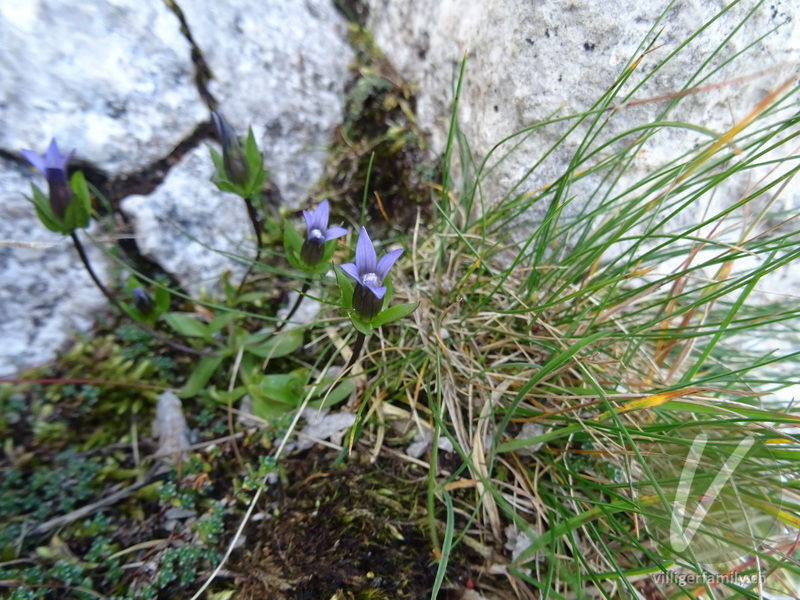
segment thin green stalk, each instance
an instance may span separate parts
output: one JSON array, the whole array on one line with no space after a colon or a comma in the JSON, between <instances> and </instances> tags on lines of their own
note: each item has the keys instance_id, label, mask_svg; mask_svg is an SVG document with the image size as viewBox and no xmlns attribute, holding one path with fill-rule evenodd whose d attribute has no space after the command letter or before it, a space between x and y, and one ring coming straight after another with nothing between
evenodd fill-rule
<instances>
[{"instance_id":1,"label":"thin green stalk","mask_svg":"<svg viewBox=\"0 0 800 600\"><path fill-rule=\"evenodd\" d=\"M306 281L303 285L299 293L299 296L296 301L289 313L283 321L279 324L275 330L276 334L280 332L291 319L298 310L300 305L310 288L310 282Z\"/></svg>"},{"instance_id":2,"label":"thin green stalk","mask_svg":"<svg viewBox=\"0 0 800 600\"><path fill-rule=\"evenodd\" d=\"M261 255L264 249L264 245L262 237L263 231L263 220L254 204L251 197L245 197L244 199L249 217L255 234L257 247L256 255L243 276L237 290L237 295L240 294L255 265L260 261Z\"/></svg>"},{"instance_id":3,"label":"thin green stalk","mask_svg":"<svg viewBox=\"0 0 800 600\"><path fill-rule=\"evenodd\" d=\"M127 313L122 307L117 300L105 286L96 274L92 267L84 248L74 229L70 234L76 249L82 262L93 281L98 288L114 307L118 309L122 314L127 315ZM146 332L155 338L174 349L187 353L202 356L210 356L212 353L195 349L173 341L162 334L137 321L132 321L136 327Z\"/></svg>"},{"instance_id":4,"label":"thin green stalk","mask_svg":"<svg viewBox=\"0 0 800 600\"><path fill-rule=\"evenodd\" d=\"M360 356L365 343L366 335L359 331L353 348L352 356L345 367L343 372L349 371L356 363Z\"/></svg>"}]
</instances>

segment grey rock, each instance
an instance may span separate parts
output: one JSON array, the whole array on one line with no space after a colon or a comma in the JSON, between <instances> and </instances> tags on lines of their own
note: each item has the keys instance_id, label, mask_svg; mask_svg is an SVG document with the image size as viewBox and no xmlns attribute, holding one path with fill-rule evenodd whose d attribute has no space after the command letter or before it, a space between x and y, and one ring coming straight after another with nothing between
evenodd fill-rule
<instances>
[{"instance_id":1,"label":"grey rock","mask_svg":"<svg viewBox=\"0 0 800 600\"><path fill-rule=\"evenodd\" d=\"M525 422L520 431L515 438L517 440L524 440L540 436L545 432L544 428L541 424L534 422ZM539 442L539 443L524 447L517 451L519 455L532 457L544 446L543 442Z\"/></svg>"},{"instance_id":2,"label":"grey rock","mask_svg":"<svg viewBox=\"0 0 800 600\"><path fill-rule=\"evenodd\" d=\"M356 414L345 411L333 413L323 410L306 408L303 412L303 416L308 422L301 432L302 436L296 441L296 448L301 451L313 447L315 440L329 440L336 445L341 444L342 438L347 431L354 423L356 419Z\"/></svg>"},{"instance_id":3,"label":"grey rock","mask_svg":"<svg viewBox=\"0 0 800 600\"><path fill-rule=\"evenodd\" d=\"M160 160L210 116L195 86L190 48L177 19L162 0L88 0L77 4L68 0L0 2L0 71L4 75L0 93L0 150L18 156L23 147L43 152L52 136L57 138L63 150L77 148L76 158L115 176L127 176ZM209 84L231 124L243 135L251 122L274 181L287 202L297 207L321 175L326 146L341 117L343 90L352 53L345 40L345 22L327 0L250 2L181 3L189 25L217 79ZM221 256L217 251L241 253L246 260L253 258L250 224L240 200L218 192L209 181L211 164L205 146L189 153L149 198L132 197L123 204L134 220L142 252L159 262L194 295L219 292L219 277L229 268L236 282L244 270L242 262ZM8 245L1 246L0 333L6 343L0 349L0 373L7 374L52 358L74 329L86 329L103 301L82 273L68 244L58 251ZM38 224L23 197L33 172L2 160L0 167L2 238L15 242L58 241ZM182 228L202 242L193 243L178 229Z\"/></svg>"},{"instance_id":4,"label":"grey rock","mask_svg":"<svg viewBox=\"0 0 800 600\"><path fill-rule=\"evenodd\" d=\"M369 0L370 14L368 26L388 58L404 77L418 84L418 116L420 125L431 133L433 151L441 153L446 145L453 97L463 54L467 56L466 76L460 98L459 123L479 164L488 155L490 167L518 141L520 146L483 179L483 194L487 204L495 204L507 194L522 194L552 183L565 169L586 129L581 127L546 159L544 154L565 134L571 123L549 125L503 145L492 155L492 149L505 137L556 115L570 115L587 109L619 77L628 61L638 56L645 49L639 45L651 29L663 29L656 45L663 45L643 57L624 93L654 69L704 24L726 8L722 2L677 2L659 23L665 2L648 0L634 4L620 0L606 2L546 0L533 3L522 0L504 0L489 3L460 0L444 2ZM776 85L790 77L800 56L800 37L797 30L798 4L782 1L758 5L755 0L738 2L662 68L636 93L637 100L680 91L685 88L729 81L726 85L686 96L672 116L722 133L748 114ZM663 131L645 153L637 156L622 185L707 139L696 132L676 128ZM665 108L667 100L623 108L611 116L605 138L651 120ZM598 181L589 177L569 190L578 199L564 211L567 216L585 206L583 199ZM727 43L722 42L753 9L753 16ZM708 59L707 79L690 77ZM761 76L731 82L744 74L764 72ZM800 203L797 188L791 193L795 207ZM538 221L542 213L534 206L532 218ZM526 178L526 173L542 158L543 162ZM767 71L779 65L788 66L782 71Z\"/></svg>"},{"instance_id":5,"label":"grey rock","mask_svg":"<svg viewBox=\"0 0 800 600\"><path fill-rule=\"evenodd\" d=\"M209 85L231 125L243 135L251 124L273 181L287 204L295 209L303 202L322 173L327 147L331 141L334 128L341 122L345 84L353 52L346 41L346 23L329 0L308 0L304 2L289 0L245 0L226 3L188 2L182 7L191 31L215 77Z\"/></svg>"},{"instance_id":6,"label":"grey rock","mask_svg":"<svg viewBox=\"0 0 800 600\"><path fill-rule=\"evenodd\" d=\"M300 328L315 321L322 308L322 304L313 298L321 297L320 290L312 289L307 292L308 296L304 297L300 303L290 322L283 329L287 331ZM277 316L280 322L285 319L296 304L300 296L299 292L291 291L288 295L287 303L283 308L279 309Z\"/></svg>"},{"instance_id":7,"label":"grey rock","mask_svg":"<svg viewBox=\"0 0 800 600\"><path fill-rule=\"evenodd\" d=\"M164 156L208 115L194 87L189 45L181 34L177 20L161 0L88 0L77 3L69 0L32 0L23 2L3 2L0 6L0 70L3 74L3 84L0 88L0 147L10 151L26 148L45 150L51 137L56 137L63 148L77 148L76 156L114 174L133 172Z\"/></svg>"},{"instance_id":8,"label":"grey rock","mask_svg":"<svg viewBox=\"0 0 800 600\"><path fill-rule=\"evenodd\" d=\"M131 218L139 251L175 277L194 298L206 292L212 295L220 295L221 275L226 271L230 271L232 283L238 284L255 255L252 229L244 203L238 196L218 191L210 182L214 167L206 147L198 147L185 155L170 171L162 184L147 196L130 196L121 202L122 211Z\"/></svg>"},{"instance_id":9,"label":"grey rock","mask_svg":"<svg viewBox=\"0 0 800 600\"><path fill-rule=\"evenodd\" d=\"M87 274L70 240L47 230L38 220L33 206L24 196L30 194L31 181L46 190L46 180L32 171L0 158L0 277L0 372L0 376L8 376L52 359L71 337L74 330L87 330L106 301ZM102 253L93 248L86 236L80 235L95 268L102 278L105 270L105 262Z\"/></svg>"},{"instance_id":10,"label":"grey rock","mask_svg":"<svg viewBox=\"0 0 800 600\"><path fill-rule=\"evenodd\" d=\"M0 3L0 71L4 75L0 93L0 149L18 155L22 147L44 153L51 137L57 138L63 151L75 148L77 158L116 175L131 173L164 156L207 115L192 82L193 71L186 42L175 18L160 0L102 2L98 0L76 3L63 0ZM0 246L0 340L0 374L7 375L51 359L76 330L86 330L105 301L85 273L72 246L39 224L32 207L22 196L30 193L30 180L46 190L44 179L33 171L3 160L0 164L0 237L15 244ZM90 254L102 277L104 268L97 253Z\"/></svg>"},{"instance_id":11,"label":"grey rock","mask_svg":"<svg viewBox=\"0 0 800 600\"><path fill-rule=\"evenodd\" d=\"M182 408L182 402L172 391L166 391L159 395L157 400L156 413L152 428L154 436L158 438L159 442L158 450L156 454L163 469L180 461L183 455L190 447L188 436L188 426Z\"/></svg>"}]
</instances>

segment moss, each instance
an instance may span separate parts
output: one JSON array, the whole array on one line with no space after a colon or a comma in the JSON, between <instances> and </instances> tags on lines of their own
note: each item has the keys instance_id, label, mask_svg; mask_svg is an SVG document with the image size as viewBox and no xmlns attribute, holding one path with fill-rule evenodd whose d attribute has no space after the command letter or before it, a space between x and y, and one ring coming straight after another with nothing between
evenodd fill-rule
<instances>
[{"instance_id":1,"label":"moss","mask_svg":"<svg viewBox=\"0 0 800 600\"><path fill-rule=\"evenodd\" d=\"M413 226L419 209L424 216L429 215L431 186L438 167L427 158L424 136L417 126L415 117L416 103L413 86L404 81L382 54L369 33L357 24L350 23L350 42L357 56L352 71L352 79L346 90L344 121L337 131L324 181L320 184L321 195L331 198L340 198L354 205L357 213L361 209L365 183L369 181L366 212L373 227L393 228L402 232Z\"/></svg>"},{"instance_id":2,"label":"moss","mask_svg":"<svg viewBox=\"0 0 800 600\"><path fill-rule=\"evenodd\" d=\"M306 456L288 460L286 466L289 485L271 487L271 517L248 525L247 538L260 541L236 556L234 570L255 574L241 590L241 598L311 599L326 598L420 598L429 596L437 570L433 547L427 534L427 519L424 509L426 486L417 467L397 462L385 462L379 467L355 455L345 464L334 465L335 452L312 451ZM452 578L457 578L469 556L463 545L454 549L448 566Z\"/></svg>"}]
</instances>

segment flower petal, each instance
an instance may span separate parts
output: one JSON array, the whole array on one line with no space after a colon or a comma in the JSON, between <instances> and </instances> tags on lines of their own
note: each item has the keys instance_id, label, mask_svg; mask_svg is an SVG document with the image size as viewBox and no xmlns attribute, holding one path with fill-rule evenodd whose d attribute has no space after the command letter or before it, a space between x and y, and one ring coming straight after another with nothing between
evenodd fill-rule
<instances>
[{"instance_id":1,"label":"flower petal","mask_svg":"<svg viewBox=\"0 0 800 600\"><path fill-rule=\"evenodd\" d=\"M324 232L328 226L329 216L329 204L327 199L321 202L313 214L314 222L314 226Z\"/></svg>"},{"instance_id":2,"label":"flower petal","mask_svg":"<svg viewBox=\"0 0 800 600\"><path fill-rule=\"evenodd\" d=\"M340 227L333 226L327 229L325 236L325 242L341 237L347 234L347 229Z\"/></svg>"},{"instance_id":3,"label":"flower petal","mask_svg":"<svg viewBox=\"0 0 800 600\"><path fill-rule=\"evenodd\" d=\"M32 150L22 150L23 156L38 170L44 175L46 168L46 164L45 159Z\"/></svg>"},{"instance_id":4,"label":"flower petal","mask_svg":"<svg viewBox=\"0 0 800 600\"><path fill-rule=\"evenodd\" d=\"M302 210L304 216L307 228L307 237L313 228L314 222L314 215L308 211Z\"/></svg>"},{"instance_id":5,"label":"flower petal","mask_svg":"<svg viewBox=\"0 0 800 600\"><path fill-rule=\"evenodd\" d=\"M356 248L356 254L355 263L360 273L375 272L377 268L377 259L374 247L365 228L362 226Z\"/></svg>"},{"instance_id":6,"label":"flower petal","mask_svg":"<svg viewBox=\"0 0 800 600\"><path fill-rule=\"evenodd\" d=\"M360 283L360 279L358 270L355 264L351 263L345 263L340 266L343 271L349 276L355 280Z\"/></svg>"},{"instance_id":7,"label":"flower petal","mask_svg":"<svg viewBox=\"0 0 800 600\"><path fill-rule=\"evenodd\" d=\"M212 111L211 113L212 119L214 123L219 138L221 138L223 130L222 119L221 113L218 111Z\"/></svg>"},{"instance_id":8,"label":"flower petal","mask_svg":"<svg viewBox=\"0 0 800 600\"><path fill-rule=\"evenodd\" d=\"M386 293L387 289L387 287L383 286L375 288L371 287L367 287L367 289L373 293L378 299L383 299Z\"/></svg>"},{"instance_id":9,"label":"flower petal","mask_svg":"<svg viewBox=\"0 0 800 600\"><path fill-rule=\"evenodd\" d=\"M376 273L382 283L387 276L390 269L403 252L401 248L388 253L381 258L377 265Z\"/></svg>"},{"instance_id":10,"label":"flower petal","mask_svg":"<svg viewBox=\"0 0 800 600\"><path fill-rule=\"evenodd\" d=\"M63 166L62 162L64 158L60 152L55 138L52 138L45 155L45 162L48 168L58 168L63 170Z\"/></svg>"},{"instance_id":11,"label":"flower petal","mask_svg":"<svg viewBox=\"0 0 800 600\"><path fill-rule=\"evenodd\" d=\"M220 109L215 111L212 111L212 116L218 136L220 144L222 145L223 149L230 144L232 136L235 140L235 135Z\"/></svg>"}]
</instances>

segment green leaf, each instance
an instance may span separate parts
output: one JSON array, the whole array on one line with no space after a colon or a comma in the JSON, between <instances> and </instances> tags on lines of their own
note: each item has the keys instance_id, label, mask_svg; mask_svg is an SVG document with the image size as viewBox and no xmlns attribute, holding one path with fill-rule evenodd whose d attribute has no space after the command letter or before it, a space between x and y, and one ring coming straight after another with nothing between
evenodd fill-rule
<instances>
[{"instance_id":1,"label":"green leaf","mask_svg":"<svg viewBox=\"0 0 800 600\"><path fill-rule=\"evenodd\" d=\"M127 315L133 320L140 323L145 323L149 324L155 320L152 318L152 314L150 315L145 315L133 306L126 302L119 302L120 306Z\"/></svg>"},{"instance_id":2,"label":"green leaf","mask_svg":"<svg viewBox=\"0 0 800 600\"><path fill-rule=\"evenodd\" d=\"M285 404L293 408L299 406L303 392L303 383L305 379L301 374L296 371L288 374L273 374L264 376L258 386L260 394L267 399Z\"/></svg>"},{"instance_id":3,"label":"green leaf","mask_svg":"<svg viewBox=\"0 0 800 600\"><path fill-rule=\"evenodd\" d=\"M264 300L265 294L263 291L254 291L243 294L236 299L236 304L251 303L249 302L255 303L260 300Z\"/></svg>"},{"instance_id":4,"label":"green leaf","mask_svg":"<svg viewBox=\"0 0 800 600\"><path fill-rule=\"evenodd\" d=\"M309 268L306 264L303 268L307 274L311 277L316 278L320 278L326 274L327 272L331 270L332 266L330 262L323 259L319 264ZM329 242L330 244L334 242Z\"/></svg>"},{"instance_id":5,"label":"green leaf","mask_svg":"<svg viewBox=\"0 0 800 600\"><path fill-rule=\"evenodd\" d=\"M399 320L407 316L419 307L419 302L414 303L408 303L395 305L381 312L372 320L371 324L376 327Z\"/></svg>"},{"instance_id":6,"label":"green leaf","mask_svg":"<svg viewBox=\"0 0 800 600\"><path fill-rule=\"evenodd\" d=\"M304 242L303 238L299 233L290 219L286 219L284 222L284 246L287 251L291 250L299 256L300 251Z\"/></svg>"},{"instance_id":7,"label":"green leaf","mask_svg":"<svg viewBox=\"0 0 800 600\"><path fill-rule=\"evenodd\" d=\"M291 266L299 270L305 270L306 266L302 262L297 254L292 250L288 250L286 253L286 257Z\"/></svg>"},{"instance_id":8,"label":"green leaf","mask_svg":"<svg viewBox=\"0 0 800 600\"><path fill-rule=\"evenodd\" d=\"M218 355L204 357L200 360L179 394L180 398L186 398L195 396L205 387L224 359L225 355L222 354Z\"/></svg>"},{"instance_id":9,"label":"green leaf","mask_svg":"<svg viewBox=\"0 0 800 600\"><path fill-rule=\"evenodd\" d=\"M245 345L246 351L262 358L279 358L290 354L296 351L303 343L303 334L301 330L295 329L293 330L283 331L277 334L273 335L265 341L252 345Z\"/></svg>"},{"instance_id":10,"label":"green leaf","mask_svg":"<svg viewBox=\"0 0 800 600\"><path fill-rule=\"evenodd\" d=\"M241 196L242 192L241 188L231 183L226 180L219 179L211 180L217 188L221 191L235 194Z\"/></svg>"},{"instance_id":11,"label":"green leaf","mask_svg":"<svg viewBox=\"0 0 800 600\"><path fill-rule=\"evenodd\" d=\"M175 312L165 313L164 317L168 325L176 332L187 337L198 337L206 339L210 339L211 335L207 326L195 319L187 315Z\"/></svg>"},{"instance_id":12,"label":"green leaf","mask_svg":"<svg viewBox=\"0 0 800 600\"><path fill-rule=\"evenodd\" d=\"M273 335L273 331L269 330L264 330L254 333L249 333L242 329L237 329L237 344L247 347L248 346L255 346L260 344L271 337Z\"/></svg>"},{"instance_id":13,"label":"green leaf","mask_svg":"<svg viewBox=\"0 0 800 600\"><path fill-rule=\"evenodd\" d=\"M84 228L88 226L91 215L91 200L83 172L77 171L72 176L70 183L74 195L68 204L63 218L59 218L53 211L49 196L43 192L35 185L31 185L33 197L29 199L34 205L38 217L48 230L68 236L74 229Z\"/></svg>"},{"instance_id":14,"label":"green leaf","mask_svg":"<svg viewBox=\"0 0 800 600\"><path fill-rule=\"evenodd\" d=\"M313 408L330 408L349 398L356 388L354 382L348 379L337 385L325 398L324 393L318 392L318 394L323 396L323 399L308 403Z\"/></svg>"},{"instance_id":15,"label":"green leaf","mask_svg":"<svg viewBox=\"0 0 800 600\"><path fill-rule=\"evenodd\" d=\"M243 386L237 386L230 392L226 389L220 390L213 386L209 387L209 396L215 401L224 405L232 404L238 401L247 393L247 389Z\"/></svg>"},{"instance_id":16,"label":"green leaf","mask_svg":"<svg viewBox=\"0 0 800 600\"><path fill-rule=\"evenodd\" d=\"M125 289L128 295L131 295L133 290L137 287L143 287L137 278L130 274L126 282L126 287Z\"/></svg>"},{"instance_id":17,"label":"green leaf","mask_svg":"<svg viewBox=\"0 0 800 600\"><path fill-rule=\"evenodd\" d=\"M260 395L254 389L250 388L249 393L252 403L253 415L258 418L268 420L277 419L294 409L291 405L266 398Z\"/></svg>"},{"instance_id":18,"label":"green leaf","mask_svg":"<svg viewBox=\"0 0 800 600\"><path fill-rule=\"evenodd\" d=\"M222 283L223 291L229 306L236 306L241 300L241 298L237 298L237 289L230 282L230 278L225 276L222 279Z\"/></svg>"},{"instance_id":19,"label":"green leaf","mask_svg":"<svg viewBox=\"0 0 800 600\"><path fill-rule=\"evenodd\" d=\"M56 233L67 235L71 232L71 229L66 228L64 224L57 219L50 206L49 197L45 194L35 185L31 183L32 193L32 198L29 199L34 205L39 220L44 224L47 229Z\"/></svg>"},{"instance_id":20,"label":"green leaf","mask_svg":"<svg viewBox=\"0 0 800 600\"><path fill-rule=\"evenodd\" d=\"M386 310L389 305L390 301L394 294L394 290L391 278L388 275L383 284L388 288L384 296L382 306L382 310Z\"/></svg>"},{"instance_id":21,"label":"green leaf","mask_svg":"<svg viewBox=\"0 0 800 600\"><path fill-rule=\"evenodd\" d=\"M224 312L219 315L213 318L211 322L207 326L207 330L210 336L216 333L236 318L236 313L232 312Z\"/></svg>"},{"instance_id":22,"label":"green leaf","mask_svg":"<svg viewBox=\"0 0 800 600\"><path fill-rule=\"evenodd\" d=\"M342 294L341 301L341 306L347 309L352 308L352 302L354 287L348 276L344 272L338 265L335 269L336 280Z\"/></svg>"},{"instance_id":23,"label":"green leaf","mask_svg":"<svg viewBox=\"0 0 800 600\"><path fill-rule=\"evenodd\" d=\"M256 170L258 166L262 164L263 157L257 145L252 127L249 127L244 149L246 158L251 169L252 170Z\"/></svg>"},{"instance_id":24,"label":"green leaf","mask_svg":"<svg viewBox=\"0 0 800 600\"><path fill-rule=\"evenodd\" d=\"M308 369L301 368L286 374L272 374L261 377L257 385L249 385L249 391L253 404L253 412L255 416L264 419L279 417L299 406L305 393L303 386L308 376Z\"/></svg>"},{"instance_id":25,"label":"green leaf","mask_svg":"<svg viewBox=\"0 0 800 600\"><path fill-rule=\"evenodd\" d=\"M364 321L359 318L354 313L350 315L351 321L356 330L365 335L369 335L372 331L372 327L371 324Z\"/></svg>"},{"instance_id":26,"label":"green leaf","mask_svg":"<svg viewBox=\"0 0 800 600\"><path fill-rule=\"evenodd\" d=\"M251 197L260 194L266 174L263 162L263 156L258 147L251 127L250 126L244 148L245 156L249 166L251 175L250 179L247 184L244 196Z\"/></svg>"},{"instance_id":27,"label":"green leaf","mask_svg":"<svg viewBox=\"0 0 800 600\"><path fill-rule=\"evenodd\" d=\"M75 195L68 205L64 220L66 225L72 229L82 228L86 228L89 224L91 216L91 199L84 174L80 171L76 171L72 176L70 181L70 185Z\"/></svg>"},{"instance_id":28,"label":"green leaf","mask_svg":"<svg viewBox=\"0 0 800 600\"><path fill-rule=\"evenodd\" d=\"M209 147L211 157L213 163L216 168L216 172L214 176L218 181L226 180L225 176L224 163L221 154L211 147Z\"/></svg>"},{"instance_id":29,"label":"green leaf","mask_svg":"<svg viewBox=\"0 0 800 600\"><path fill-rule=\"evenodd\" d=\"M169 290L166 287L158 286L154 288L154 295L155 313L158 315L165 313L169 308L171 301L171 295Z\"/></svg>"}]
</instances>

